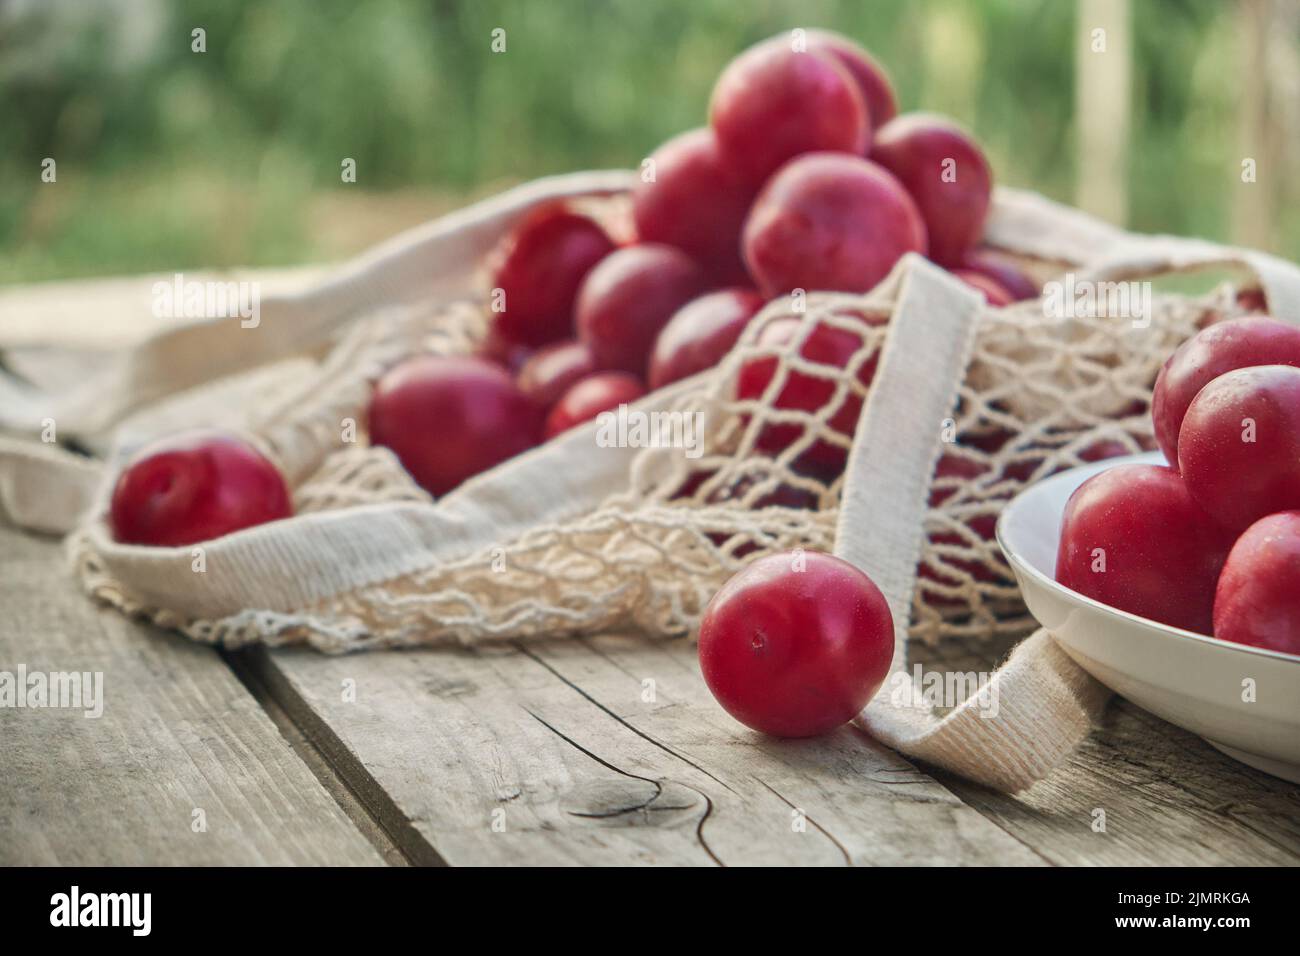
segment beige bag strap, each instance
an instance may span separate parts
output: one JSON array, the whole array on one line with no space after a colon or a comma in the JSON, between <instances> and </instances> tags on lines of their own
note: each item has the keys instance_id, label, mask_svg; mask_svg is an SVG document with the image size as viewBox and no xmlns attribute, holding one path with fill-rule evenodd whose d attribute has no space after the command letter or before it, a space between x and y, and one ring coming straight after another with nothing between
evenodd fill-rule
<instances>
[{"instance_id":1,"label":"beige bag strap","mask_svg":"<svg viewBox=\"0 0 1300 956\"><path fill-rule=\"evenodd\" d=\"M1059 262L1068 265L1077 265L1102 259L1130 234L1093 216L1029 191L998 186L985 228L984 241L1000 249L1037 259Z\"/></svg>"},{"instance_id":2,"label":"beige bag strap","mask_svg":"<svg viewBox=\"0 0 1300 956\"><path fill-rule=\"evenodd\" d=\"M1300 323L1300 267L1270 254L1193 238L1129 233L1088 214L1026 191L999 187L985 232L985 240L998 248L1039 259L1054 260L1080 269L1076 280L1117 281L1221 267L1245 267L1258 277L1273 316L1286 321Z\"/></svg>"},{"instance_id":3,"label":"beige bag strap","mask_svg":"<svg viewBox=\"0 0 1300 956\"><path fill-rule=\"evenodd\" d=\"M255 327L238 316L211 318L157 333L117 359L106 371L67 396L46 395L0 375L0 429L35 435L46 417L55 420L62 435L95 436L109 429L131 411L167 395L283 358L308 353L324 344L342 325L379 306L429 300L450 302L475 296L478 265L507 229L530 208L550 200L621 193L629 188L635 174L625 171L593 171L536 180L396 236L338 269L327 280L303 292L263 298Z\"/></svg>"},{"instance_id":4,"label":"beige bag strap","mask_svg":"<svg viewBox=\"0 0 1300 956\"><path fill-rule=\"evenodd\" d=\"M253 608L288 614L338 595L479 554L541 526L575 520L626 486L628 470L641 449L630 445L607 448L592 456L600 423L591 421L471 479L439 500L435 508L422 503L397 502L299 514L288 521L248 528L203 544L207 568L201 576L193 574L191 548L142 548L113 542L103 522L90 523L84 535L104 571L116 581L130 582L132 593L143 605L173 609L190 618L217 620ZM665 408L696 385L688 379L666 387L632 407ZM106 509L107 485L94 487L89 506L98 514Z\"/></svg>"},{"instance_id":5,"label":"beige bag strap","mask_svg":"<svg viewBox=\"0 0 1300 956\"><path fill-rule=\"evenodd\" d=\"M1088 264L1076 279L1096 281L1123 281L1153 276L1225 267L1246 268L1255 274L1266 297L1270 314L1283 321L1300 323L1300 268L1282 259L1259 251L1225 246L1202 240L1177 237L1131 235L1103 257Z\"/></svg>"},{"instance_id":6,"label":"beige bag strap","mask_svg":"<svg viewBox=\"0 0 1300 956\"><path fill-rule=\"evenodd\" d=\"M27 439L16 439L0 436L0 520L7 520L18 527L36 532L62 534L72 529L91 504L104 467L97 461L70 453L55 445Z\"/></svg>"},{"instance_id":7,"label":"beige bag strap","mask_svg":"<svg viewBox=\"0 0 1300 956\"><path fill-rule=\"evenodd\" d=\"M951 415L970 357L982 301L924 259L910 256L876 378L854 440L837 531L836 553L869 573L886 596L894 616L896 649L890 677L856 720L866 731L899 751L1000 790L1017 792L1043 777L1079 744L1110 693L1067 657L1044 630L1022 643L979 696L970 698L944 718L934 714L907 671L908 628L917 564L920 557L929 486L940 452L942 423Z\"/></svg>"}]
</instances>

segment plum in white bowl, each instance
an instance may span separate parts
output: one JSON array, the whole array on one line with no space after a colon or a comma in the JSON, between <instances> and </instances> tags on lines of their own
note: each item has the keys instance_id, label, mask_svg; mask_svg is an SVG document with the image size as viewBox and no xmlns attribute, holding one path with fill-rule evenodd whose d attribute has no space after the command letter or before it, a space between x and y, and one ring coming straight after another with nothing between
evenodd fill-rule
<instances>
[{"instance_id":1,"label":"plum in white bowl","mask_svg":"<svg viewBox=\"0 0 1300 956\"><path fill-rule=\"evenodd\" d=\"M1150 620L1089 598L1059 583L1055 576L1063 515L1070 496L1086 480L1113 467L1134 464L1152 465L1164 463L1159 452L1109 460L1077 468L1037 483L1020 494L1004 510L997 525L997 539L1016 576L1029 612L1052 633L1068 655L1100 682L1144 709L1200 736L1228 756L1273 775L1300 783L1300 655L1230 642Z\"/></svg>"}]
</instances>

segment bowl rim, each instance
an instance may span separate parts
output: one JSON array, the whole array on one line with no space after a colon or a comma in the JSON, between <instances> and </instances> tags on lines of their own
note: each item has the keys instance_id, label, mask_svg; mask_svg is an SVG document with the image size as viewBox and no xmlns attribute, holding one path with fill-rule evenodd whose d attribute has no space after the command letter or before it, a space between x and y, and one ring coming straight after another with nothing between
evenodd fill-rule
<instances>
[{"instance_id":1,"label":"bowl rim","mask_svg":"<svg viewBox=\"0 0 1300 956\"><path fill-rule=\"evenodd\" d=\"M1233 642L1164 624L1108 605L1065 586L1033 565L1010 545L1006 531L1007 519L1026 496L1037 493L1050 484L1063 484L1084 470L1097 475L1110 467L1128 464L1148 464L1165 461L1163 455L1158 451L1118 457L1075 467L1036 482L1023 489L1008 502L999 515L995 525L995 538L1006 559L1019 574L1029 577L1037 584L1077 607L1102 613L1130 625L1137 625L1163 637L1192 640L1231 652L1267 657L1300 666L1300 655Z\"/></svg>"}]
</instances>

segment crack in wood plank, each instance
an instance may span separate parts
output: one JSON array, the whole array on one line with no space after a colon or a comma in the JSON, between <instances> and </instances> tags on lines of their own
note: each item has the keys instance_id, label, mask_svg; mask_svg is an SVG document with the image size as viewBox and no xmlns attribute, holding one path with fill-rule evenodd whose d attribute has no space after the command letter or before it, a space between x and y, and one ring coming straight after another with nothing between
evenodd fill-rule
<instances>
[{"instance_id":1,"label":"crack in wood plank","mask_svg":"<svg viewBox=\"0 0 1300 956\"><path fill-rule=\"evenodd\" d=\"M810 816L804 813L804 819L821 832L840 850L846 865L851 867L857 865L853 862L850 852L832 834L818 823ZM760 778L756 778L760 784L766 788L798 813L803 813L795 804L769 784Z\"/></svg>"},{"instance_id":2,"label":"crack in wood plank","mask_svg":"<svg viewBox=\"0 0 1300 956\"><path fill-rule=\"evenodd\" d=\"M532 717L557 736L582 753L603 766L625 776L650 783L655 789L655 795L639 806L618 809L617 813L627 813L637 809L646 808L658 801L665 791L663 785L660 781L624 770L600 757L560 731L532 711L527 711ZM704 836L703 829L713 810L713 802L708 794L683 785L677 784L682 788L697 795L704 801L705 811L696 824L696 836L701 846L716 865L725 866L724 862L712 850ZM577 816L598 816L602 814L581 812L571 809L570 813ZM693 803L682 806L667 807L663 809L688 809Z\"/></svg>"},{"instance_id":3,"label":"crack in wood plank","mask_svg":"<svg viewBox=\"0 0 1300 956\"><path fill-rule=\"evenodd\" d=\"M524 646L516 642L516 647L525 655L546 669L558 679L600 710L645 740L712 779L726 789L736 793L728 784L694 762L633 725L602 704L592 696L552 667L544 660L531 652Z\"/></svg>"}]
</instances>

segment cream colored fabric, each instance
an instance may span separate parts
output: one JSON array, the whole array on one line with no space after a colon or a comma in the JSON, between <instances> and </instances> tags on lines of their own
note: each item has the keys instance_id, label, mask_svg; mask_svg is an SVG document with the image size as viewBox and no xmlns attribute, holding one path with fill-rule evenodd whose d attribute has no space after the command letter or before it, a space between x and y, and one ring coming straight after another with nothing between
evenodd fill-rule
<instances>
[{"instance_id":1,"label":"cream colored fabric","mask_svg":"<svg viewBox=\"0 0 1300 956\"><path fill-rule=\"evenodd\" d=\"M897 685L890 682L857 719L858 724L886 744L910 756L998 790L1016 792L1027 788L1050 773L1085 739L1111 694L1068 657L1047 631L1041 629L1017 646L1009 658L992 676L987 689L969 697L943 718L929 711L919 690L911 699L915 706L907 707L894 698Z\"/></svg>"},{"instance_id":2,"label":"cream colored fabric","mask_svg":"<svg viewBox=\"0 0 1300 956\"><path fill-rule=\"evenodd\" d=\"M594 423L485 473L433 505L385 451L365 444L364 407L373 378L408 354L465 352L481 337L486 313L473 302L482 256L529 206L561 196L604 196L628 184L629 173L542 180L399 238L305 295L263 303L262 328L253 335L218 321L156 337L75 396L37 396L6 416L10 424L33 429L32 415L57 405L61 431L118 438L107 470L30 445L0 449L0 504L11 519L35 528L73 528L68 549L87 589L99 598L205 641L230 646L305 642L326 652L636 627L656 634L687 634L722 581L756 556L790 548L834 549L872 574L895 610L898 675L910 642L1033 630L990 532L1002 504L1027 482L1080 462L1097 449L1136 451L1150 443L1149 386L1166 355L1201 324L1234 312L1230 289L1204 297L1156 296L1150 327L1138 334L1119 316L1053 320L1034 302L990 310L960 282L916 256L907 257L878 288L863 296L818 294L769 304L718 368L642 400L641 410L701 416L701 455L690 459L678 448L598 447ZM199 422L241 429L273 456L294 485L297 516L187 549L141 549L112 542L103 520L115 465L148 435ZM896 706L894 678L858 719L866 729L904 752L1005 790L1025 787L1043 775L1080 740L1106 694L1040 632L1020 646L997 676L998 717L971 700L942 719L925 708ZM1210 261L1240 262L1257 271L1278 314L1295 320L1300 284L1293 266L1237 250L1132 236L1028 194L1002 191L988 235L997 244L1100 277L1191 268ZM809 361L800 350L810 334L825 326L859 339L858 353L844 370ZM815 413L779 409L774 400L795 375L825 381L829 401ZM846 448L851 464L841 477L795 470L795 458L820 442ZM763 396L740 401L734 386L742 363L771 361L775 375ZM854 440L836 433L828 423L844 402L866 402ZM795 340L779 348L758 344L763 327L792 317L800 323ZM760 452L760 439L771 428L792 429L796 437L775 457ZM869 391L857 372L880 362ZM618 216L616 201L594 209Z\"/></svg>"},{"instance_id":3,"label":"cream colored fabric","mask_svg":"<svg viewBox=\"0 0 1300 956\"><path fill-rule=\"evenodd\" d=\"M102 470L100 463L68 452L55 445L27 439L13 439L0 436L0 517L7 516L16 526L43 533L65 533L89 507Z\"/></svg>"}]
</instances>

